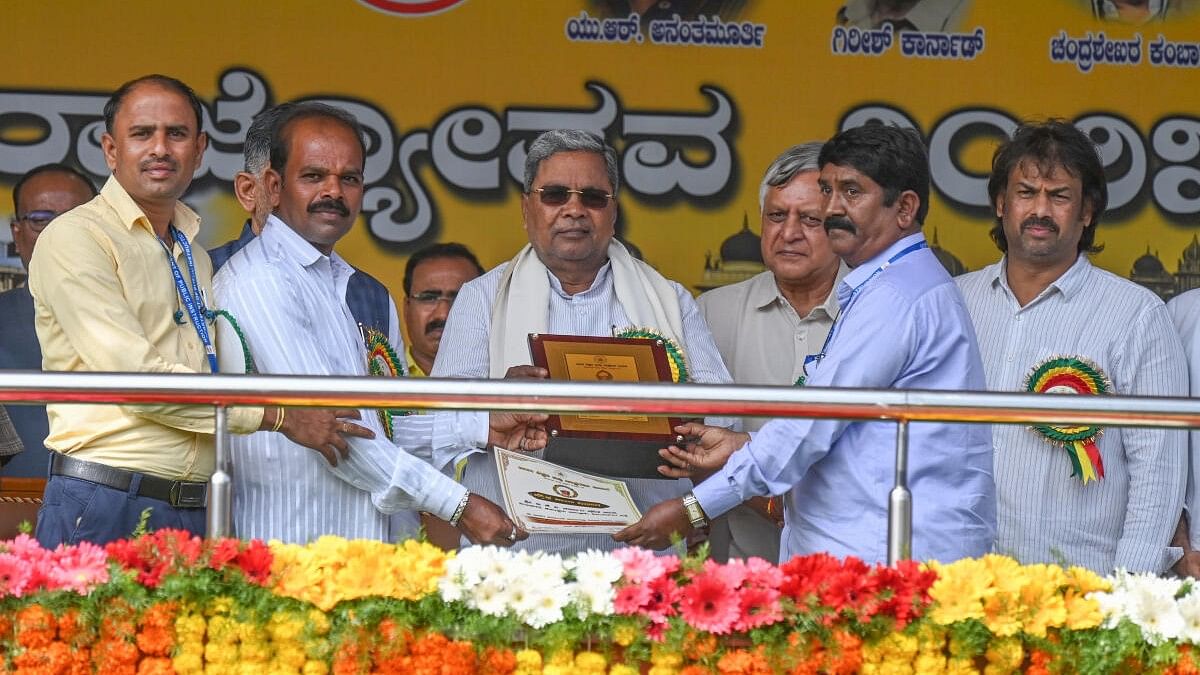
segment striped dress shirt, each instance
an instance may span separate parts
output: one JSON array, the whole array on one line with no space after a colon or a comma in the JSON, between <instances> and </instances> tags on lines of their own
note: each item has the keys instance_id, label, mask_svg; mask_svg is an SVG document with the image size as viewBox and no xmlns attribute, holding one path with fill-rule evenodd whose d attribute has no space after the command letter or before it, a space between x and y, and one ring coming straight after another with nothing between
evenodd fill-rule
<instances>
[{"instance_id":1,"label":"striped dress shirt","mask_svg":"<svg viewBox=\"0 0 1200 675\"><path fill-rule=\"evenodd\" d=\"M448 317L431 377L488 378L490 319L500 280L508 263L504 263L462 287ZM566 294L555 275L547 273L550 288L547 333L586 336L611 336L614 326L619 329L629 327L629 320L616 295L610 265L605 264L589 289L573 295ZM730 383L731 378L722 361L709 329L690 294L680 284L674 284L681 309L684 345L691 382ZM608 534L580 534L566 535L532 534L528 539L515 545L514 549L541 550L568 555L590 549L611 550L619 546ZM636 504L643 511L658 502L682 496L692 487L688 480L625 479ZM491 453L472 453L462 480L469 489L500 504L501 498L494 458ZM444 454L435 457L435 465L442 466L457 458ZM706 419L709 424L731 425L732 419Z\"/></svg>"},{"instance_id":2,"label":"striped dress shirt","mask_svg":"<svg viewBox=\"0 0 1200 675\"><path fill-rule=\"evenodd\" d=\"M1106 477L1086 485L1073 476L1067 452L1027 425L993 425L993 438L998 504L998 537L995 552L1013 556L1025 563L1077 564L1105 574L1121 567L1136 572L1166 572L1183 552L1168 545L1182 509L1186 474L1186 432L1146 428L1105 428L1098 441ZM1148 290L1091 265L1086 255L1080 255L1074 266L1022 308L1008 286L1004 261L956 279L970 311L983 355L989 390L1025 391L1027 377L1037 365L1054 356L1078 357L1094 363L1110 378L1115 394L1149 396L1184 396L1187 391L1187 368L1181 344L1164 304Z\"/></svg>"},{"instance_id":3,"label":"striped dress shirt","mask_svg":"<svg viewBox=\"0 0 1200 675\"><path fill-rule=\"evenodd\" d=\"M448 520L466 490L417 457L429 457L436 448L483 444L487 436L487 416L479 413L444 413L396 418L396 443L387 440L376 411L363 409L361 423L376 433L374 441L349 437L350 455L331 468L320 454L291 442L280 433L263 432L230 439L233 458L234 529L237 536L303 543L328 533L349 538L392 539L387 514L404 509L422 509ZM336 254L324 256L279 219L271 216L260 236L231 258L215 277L214 286L219 305L238 319L259 373L366 376L366 353L356 325L344 299L346 284L354 269ZM243 363L237 336L223 319L219 329L223 370L241 372Z\"/></svg>"}]
</instances>

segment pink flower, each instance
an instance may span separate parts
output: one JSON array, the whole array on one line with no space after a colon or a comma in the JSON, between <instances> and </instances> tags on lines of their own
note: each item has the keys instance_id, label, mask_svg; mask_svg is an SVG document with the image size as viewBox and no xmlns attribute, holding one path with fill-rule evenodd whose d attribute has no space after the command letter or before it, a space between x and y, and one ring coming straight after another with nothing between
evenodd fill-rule
<instances>
[{"instance_id":1,"label":"pink flower","mask_svg":"<svg viewBox=\"0 0 1200 675\"><path fill-rule=\"evenodd\" d=\"M656 556L651 551L636 547L624 547L613 552L613 557L622 563L624 570L624 578L631 583L647 583L659 577L675 572L679 567L679 559L674 556Z\"/></svg>"},{"instance_id":2,"label":"pink flower","mask_svg":"<svg viewBox=\"0 0 1200 675\"><path fill-rule=\"evenodd\" d=\"M733 589L739 588L748 577L748 569L744 561L735 558L723 565L711 559L705 560L703 564L703 569L704 573L717 575L728 586Z\"/></svg>"},{"instance_id":3,"label":"pink flower","mask_svg":"<svg viewBox=\"0 0 1200 675\"><path fill-rule=\"evenodd\" d=\"M748 577L747 581L754 584L773 589L779 589L783 582L784 576L779 567L761 558L753 557L745 560Z\"/></svg>"},{"instance_id":4,"label":"pink flower","mask_svg":"<svg viewBox=\"0 0 1200 675\"><path fill-rule=\"evenodd\" d=\"M668 627L668 623L665 619L651 622L647 629L647 635L653 642L660 642L664 641L665 632Z\"/></svg>"},{"instance_id":5,"label":"pink flower","mask_svg":"<svg viewBox=\"0 0 1200 675\"><path fill-rule=\"evenodd\" d=\"M618 588L614 601L614 609L617 614L632 615L640 613L652 600L653 594L650 588L643 584L632 584Z\"/></svg>"},{"instance_id":6,"label":"pink flower","mask_svg":"<svg viewBox=\"0 0 1200 675\"><path fill-rule=\"evenodd\" d=\"M76 546L72 547L59 546L54 552L54 565L49 569L47 582L54 589L70 590L83 594L88 593L95 585L107 582L109 578L106 550L89 542L82 542Z\"/></svg>"},{"instance_id":7,"label":"pink flower","mask_svg":"<svg viewBox=\"0 0 1200 675\"><path fill-rule=\"evenodd\" d=\"M651 598L649 602L644 608L644 613L654 621L665 621L667 617L674 616L677 612L675 605L680 596L679 586L671 576L661 576L647 584L651 592Z\"/></svg>"},{"instance_id":8,"label":"pink flower","mask_svg":"<svg viewBox=\"0 0 1200 675\"><path fill-rule=\"evenodd\" d=\"M29 588L33 566L15 555L8 553L0 553L0 597L11 596L21 597Z\"/></svg>"},{"instance_id":9,"label":"pink flower","mask_svg":"<svg viewBox=\"0 0 1200 675\"><path fill-rule=\"evenodd\" d=\"M750 587L740 591L740 615L734 627L738 631L747 631L761 626L768 625L781 621L783 617L782 608L779 602L780 593L776 590L759 587Z\"/></svg>"},{"instance_id":10,"label":"pink flower","mask_svg":"<svg viewBox=\"0 0 1200 675\"><path fill-rule=\"evenodd\" d=\"M683 619L692 627L715 634L724 634L730 632L739 617L740 605L736 590L728 585L718 574L705 572L693 576L690 584L681 589L680 612Z\"/></svg>"},{"instance_id":11,"label":"pink flower","mask_svg":"<svg viewBox=\"0 0 1200 675\"><path fill-rule=\"evenodd\" d=\"M20 558L23 558L32 562L48 558L50 553L45 549L32 537L27 534L22 533L13 539L6 542L0 542L0 550L7 549L8 552Z\"/></svg>"}]
</instances>

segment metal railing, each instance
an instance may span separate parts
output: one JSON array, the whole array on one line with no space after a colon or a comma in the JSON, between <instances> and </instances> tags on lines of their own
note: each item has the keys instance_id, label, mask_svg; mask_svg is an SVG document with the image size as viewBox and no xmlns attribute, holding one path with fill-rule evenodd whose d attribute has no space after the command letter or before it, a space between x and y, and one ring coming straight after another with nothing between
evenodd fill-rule
<instances>
[{"instance_id":1,"label":"metal railing","mask_svg":"<svg viewBox=\"0 0 1200 675\"><path fill-rule=\"evenodd\" d=\"M897 390L835 389L728 385L588 383L539 381L237 375L54 373L11 371L0 374L0 403L159 403L213 405L217 408L216 472L212 478L208 519L210 536L224 536L230 532L230 460L226 442L224 407L269 405L359 408L384 407L401 409L531 411L554 413L628 413L690 417L719 416L809 417L860 420L891 420L897 422L895 485L889 496L888 564L910 556L912 499L907 486L908 422L917 421L980 423L1048 423L1143 427L1200 428L1200 400L1182 398L1103 396L1047 396L1042 394Z\"/></svg>"}]
</instances>

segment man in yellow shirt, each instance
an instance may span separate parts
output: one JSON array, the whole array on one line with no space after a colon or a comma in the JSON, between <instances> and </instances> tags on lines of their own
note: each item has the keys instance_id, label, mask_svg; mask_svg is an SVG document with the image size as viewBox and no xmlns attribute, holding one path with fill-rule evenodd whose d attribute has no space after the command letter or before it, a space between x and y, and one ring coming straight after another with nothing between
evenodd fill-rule
<instances>
[{"instance_id":1,"label":"man in yellow shirt","mask_svg":"<svg viewBox=\"0 0 1200 675\"><path fill-rule=\"evenodd\" d=\"M415 377L425 377L432 368L441 339L447 316L462 285L485 272L474 254L464 244L452 243L435 243L417 251L407 260L403 282L405 297L403 313L408 340L407 358L408 374Z\"/></svg>"},{"instance_id":2,"label":"man in yellow shirt","mask_svg":"<svg viewBox=\"0 0 1200 675\"><path fill-rule=\"evenodd\" d=\"M216 371L211 314L211 262L202 247L192 247L201 219L179 200L188 187L207 145L199 99L185 83L162 75L148 75L122 85L105 104L102 148L112 175L96 198L56 219L43 231L30 263L29 287L34 299L35 322L46 371L204 373ZM126 405L50 405L47 445L54 455L35 535L43 546L89 541L102 543L130 535L147 508L149 529L178 528L204 534L207 481L214 468L214 410L207 406L130 404ZM230 409L229 429L236 434L271 428L306 446L319 450L332 463L348 448L343 433L371 437L371 432L338 418L358 416L355 411L256 409Z\"/></svg>"}]
</instances>

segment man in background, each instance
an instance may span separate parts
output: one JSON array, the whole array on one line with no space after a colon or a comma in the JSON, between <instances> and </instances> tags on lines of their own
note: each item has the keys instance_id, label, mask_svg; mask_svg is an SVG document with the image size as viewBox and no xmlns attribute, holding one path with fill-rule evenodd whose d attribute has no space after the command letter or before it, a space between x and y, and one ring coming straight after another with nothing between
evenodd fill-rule
<instances>
[{"instance_id":1,"label":"man in background","mask_svg":"<svg viewBox=\"0 0 1200 675\"><path fill-rule=\"evenodd\" d=\"M818 183L821 142L810 142L787 149L769 165L760 186L761 248L766 271L750 279L706 292L697 300L735 383L751 385L802 385L804 358L821 350L838 311L836 285L849 270L833 252L823 226L823 197ZM782 498L755 497L712 521L709 537L712 556L719 561L755 556L772 562L779 557L780 528L783 524ZM757 431L767 420L757 417L743 421L745 431Z\"/></svg>"},{"instance_id":2,"label":"man in background","mask_svg":"<svg viewBox=\"0 0 1200 675\"><path fill-rule=\"evenodd\" d=\"M437 243L416 251L407 261L403 282L405 294L404 319L408 340L408 375L425 378L432 369L448 314L463 284L483 274L484 270L473 253L464 245L457 243Z\"/></svg>"},{"instance_id":3,"label":"man in background","mask_svg":"<svg viewBox=\"0 0 1200 675\"><path fill-rule=\"evenodd\" d=\"M54 219L95 197L97 192L91 181L78 170L63 164L47 164L32 169L17 180L13 187L12 198L15 215L11 223L12 241L26 271L40 234ZM0 370L41 370L42 356L34 324L34 301L25 283L0 294ZM6 411L25 451L8 456L2 472L7 477L47 477L49 455L43 444L49 431L45 405L13 405Z\"/></svg>"}]
</instances>

